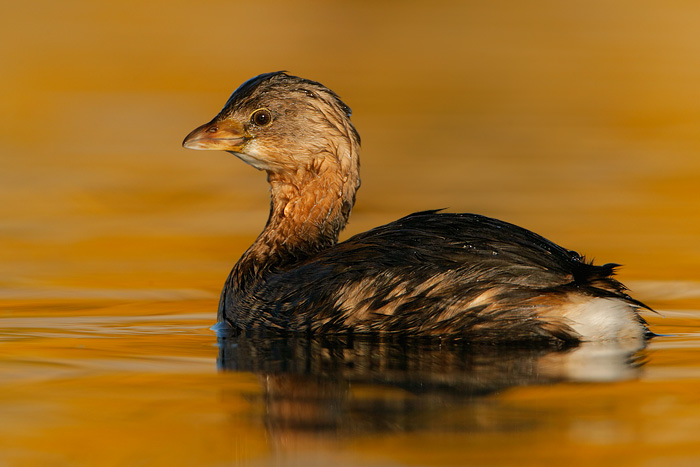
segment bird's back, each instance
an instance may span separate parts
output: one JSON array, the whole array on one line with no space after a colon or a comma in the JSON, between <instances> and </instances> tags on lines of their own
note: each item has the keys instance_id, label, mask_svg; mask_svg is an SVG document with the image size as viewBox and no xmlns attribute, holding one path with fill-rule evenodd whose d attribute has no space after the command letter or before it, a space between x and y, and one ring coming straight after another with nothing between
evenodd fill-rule
<instances>
[{"instance_id":1,"label":"bird's back","mask_svg":"<svg viewBox=\"0 0 700 467\"><path fill-rule=\"evenodd\" d=\"M497 220L473 214L452 214L427 211L411 215L353 237L311 258L269 273L243 292L229 279L222 296L220 316L238 327L317 332L384 332L423 335L459 335L476 342L517 341L545 341L574 342L584 338L565 313L589 299L601 299L624 303L633 325L639 328L640 320L633 309L644 306L624 293L624 287L611 277L615 265L593 266L577 253L563 248L528 230Z\"/></svg>"}]
</instances>

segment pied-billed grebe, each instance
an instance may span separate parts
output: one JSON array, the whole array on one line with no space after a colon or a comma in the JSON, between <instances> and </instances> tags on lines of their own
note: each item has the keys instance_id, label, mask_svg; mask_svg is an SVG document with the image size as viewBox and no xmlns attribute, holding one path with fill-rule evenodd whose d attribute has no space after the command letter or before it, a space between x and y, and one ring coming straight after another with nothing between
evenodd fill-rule
<instances>
[{"instance_id":1,"label":"pied-billed grebe","mask_svg":"<svg viewBox=\"0 0 700 467\"><path fill-rule=\"evenodd\" d=\"M218 318L236 328L311 333L385 333L428 336L456 335L474 342L538 342L556 345L592 340L631 339L643 340L650 333L637 311L647 306L625 294L625 287L612 277L616 264L597 266L587 263L582 256L512 224L473 214L454 214L431 211L416 213L338 243L339 234L346 224L359 186L359 135L350 120L350 110L333 91L316 82L278 72L260 75L247 81L232 94L222 111L212 120L191 132L183 142L185 148L228 151L266 174L271 188L271 212L264 230L233 268L222 292Z\"/></svg>"}]
</instances>

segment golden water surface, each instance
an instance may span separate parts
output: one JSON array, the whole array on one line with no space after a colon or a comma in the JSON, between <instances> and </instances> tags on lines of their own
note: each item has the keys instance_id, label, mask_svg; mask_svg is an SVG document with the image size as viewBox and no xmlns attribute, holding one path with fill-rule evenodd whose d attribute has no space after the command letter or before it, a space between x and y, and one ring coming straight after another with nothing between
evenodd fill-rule
<instances>
[{"instance_id":1,"label":"golden water surface","mask_svg":"<svg viewBox=\"0 0 700 467\"><path fill-rule=\"evenodd\" d=\"M322 2L150 1L31 0L5 3L0 26L0 465L544 465L699 465L700 456L700 4L687 1ZM185 151L179 143L192 128L212 118L239 83L257 74L281 69L325 83L351 105L363 142L363 184L346 236L420 209L439 208L482 213L522 225L600 262L623 263L619 278L660 314L645 314L659 337L634 356L624 349L587 348L553 354L403 346L384 342L276 342L218 337L213 329L219 290L231 266L264 226L268 204L264 176L227 154Z\"/></svg>"}]
</instances>

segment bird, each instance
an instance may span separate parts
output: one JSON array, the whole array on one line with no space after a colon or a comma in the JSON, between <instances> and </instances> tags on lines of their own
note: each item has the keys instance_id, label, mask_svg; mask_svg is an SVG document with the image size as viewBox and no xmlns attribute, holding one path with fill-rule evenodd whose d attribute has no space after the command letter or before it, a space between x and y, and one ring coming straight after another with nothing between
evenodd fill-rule
<instances>
[{"instance_id":1,"label":"bird","mask_svg":"<svg viewBox=\"0 0 700 467\"><path fill-rule=\"evenodd\" d=\"M477 214L451 213L435 210L417 212L339 242L339 235L347 223L360 186L359 167L360 135L351 121L351 110L336 93L319 83L283 72L271 72L252 77L237 88L214 119L194 129L182 142L186 149L227 151L267 175L271 198L269 216L264 229L233 267L221 293L217 321L241 332L264 332L299 335L358 335L439 338L453 338L476 344L568 346L585 342L632 340L643 343L653 335L639 311L653 309L628 295L627 288L613 277L618 264L595 265L583 256L516 225Z\"/></svg>"}]
</instances>

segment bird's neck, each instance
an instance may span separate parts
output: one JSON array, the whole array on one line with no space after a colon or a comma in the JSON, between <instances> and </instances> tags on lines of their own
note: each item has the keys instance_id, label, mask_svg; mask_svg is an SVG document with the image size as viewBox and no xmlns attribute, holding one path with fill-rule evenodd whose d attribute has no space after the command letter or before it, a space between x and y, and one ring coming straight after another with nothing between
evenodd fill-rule
<instances>
[{"instance_id":1,"label":"bird's neck","mask_svg":"<svg viewBox=\"0 0 700 467\"><path fill-rule=\"evenodd\" d=\"M271 196L270 214L265 228L253 244L244 254L235 267L234 274L238 277L239 287L245 289L247 284L263 279L271 271L281 271L309 258L336 244L340 233L346 224L355 200L355 194L359 186L359 168L356 154L350 154L355 160L344 161L336 157L314 159L307 166L292 172L268 173Z\"/></svg>"}]
</instances>

